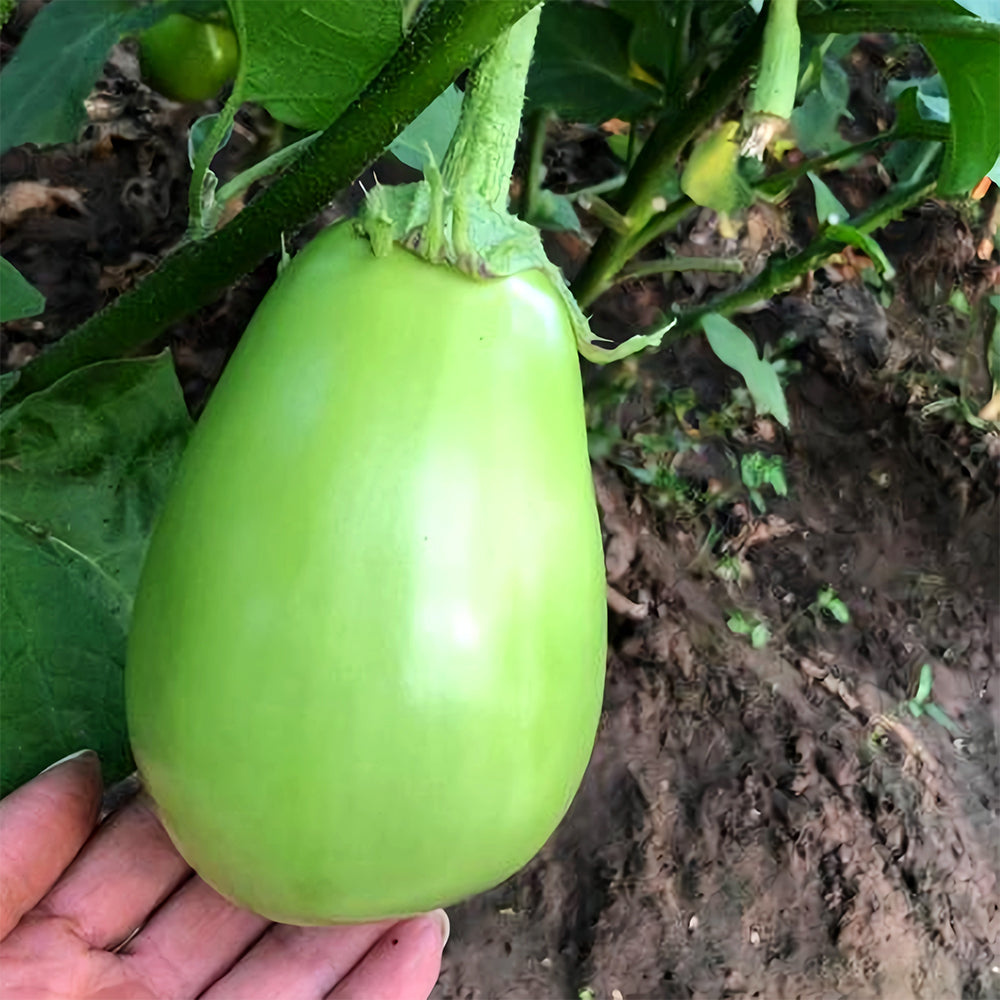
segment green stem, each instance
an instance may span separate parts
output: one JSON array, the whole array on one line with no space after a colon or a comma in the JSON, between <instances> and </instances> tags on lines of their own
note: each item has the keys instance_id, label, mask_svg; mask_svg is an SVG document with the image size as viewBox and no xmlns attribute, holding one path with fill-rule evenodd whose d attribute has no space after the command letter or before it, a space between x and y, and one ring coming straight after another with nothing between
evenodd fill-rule
<instances>
[{"instance_id":1,"label":"green stem","mask_svg":"<svg viewBox=\"0 0 1000 1000\"><path fill-rule=\"evenodd\" d=\"M301 155L322 133L317 132L306 136L282 148L235 176L218 190L215 202L220 210L226 203L246 190L256 181L275 174L286 167Z\"/></svg>"},{"instance_id":2,"label":"green stem","mask_svg":"<svg viewBox=\"0 0 1000 1000\"><path fill-rule=\"evenodd\" d=\"M433 5L421 15L397 53L362 93L301 157L226 227L204 240L186 245L164 259L155 272L24 367L0 404L6 407L84 365L119 356L140 347L198 308L210 303L224 289L279 247L282 236L303 226L364 169L412 119L515 20L535 4L536 0L448 0Z\"/></svg>"},{"instance_id":3,"label":"green stem","mask_svg":"<svg viewBox=\"0 0 1000 1000\"><path fill-rule=\"evenodd\" d=\"M631 231L629 220L623 216L611 205L605 200L592 192L575 195L574 199L581 208L595 217L605 226L617 233L627 236Z\"/></svg>"},{"instance_id":4,"label":"green stem","mask_svg":"<svg viewBox=\"0 0 1000 1000\"><path fill-rule=\"evenodd\" d=\"M897 137L893 131L820 157L805 161L791 168L773 175L757 185L756 189L766 198L781 192L785 187L810 171L816 170L852 155L858 155L892 140ZM674 229L683 219L698 208L688 197L681 197L663 212L653 217L642 230L633 235L626 248L627 259L632 258L651 242ZM625 272L611 279L599 290L598 294L627 277Z\"/></svg>"},{"instance_id":5,"label":"green stem","mask_svg":"<svg viewBox=\"0 0 1000 1000\"><path fill-rule=\"evenodd\" d=\"M627 248L628 259L633 256L655 239L672 230L691 212L699 207L689 198L683 196L662 212L653 217L639 232L634 234Z\"/></svg>"},{"instance_id":6,"label":"green stem","mask_svg":"<svg viewBox=\"0 0 1000 1000\"><path fill-rule=\"evenodd\" d=\"M699 271L723 273L743 273L743 264L736 259L697 257L684 257L678 256L631 265L617 275L612 284L617 284L631 279L663 273L687 271Z\"/></svg>"},{"instance_id":7,"label":"green stem","mask_svg":"<svg viewBox=\"0 0 1000 1000\"><path fill-rule=\"evenodd\" d=\"M520 216L529 221L534 219L537 213L539 192L544 178L543 156L547 134L547 128L551 115L550 110L542 108L532 113L527 126L530 139L528 147L528 160L525 176L525 185Z\"/></svg>"},{"instance_id":8,"label":"green stem","mask_svg":"<svg viewBox=\"0 0 1000 1000\"><path fill-rule=\"evenodd\" d=\"M603 232L573 285L573 292L582 308L588 306L628 260L634 238L654 216L656 199L660 196L669 171L673 168L685 146L732 100L742 79L748 72L759 51L763 29L758 18L746 36L739 39L734 49L681 110L660 120L639 154L618 199L618 211L629 220L629 235L608 229Z\"/></svg>"},{"instance_id":9,"label":"green stem","mask_svg":"<svg viewBox=\"0 0 1000 1000\"><path fill-rule=\"evenodd\" d=\"M615 191L621 188L625 180L625 174L620 174L605 180L569 193L565 196L571 199L575 200L589 196L600 195Z\"/></svg>"},{"instance_id":10,"label":"green stem","mask_svg":"<svg viewBox=\"0 0 1000 1000\"><path fill-rule=\"evenodd\" d=\"M899 138L893 130L853 145L847 146L828 154L803 161L795 166L772 175L756 185L756 190L765 197L776 196L790 184L811 171L815 171L853 155L859 155Z\"/></svg>"},{"instance_id":11,"label":"green stem","mask_svg":"<svg viewBox=\"0 0 1000 1000\"><path fill-rule=\"evenodd\" d=\"M817 267L842 249L844 242L821 234L798 254L783 260L772 258L762 272L748 284L739 289L681 313L671 335L674 339L695 332L702 317L710 313L728 316L742 309L768 299L792 286L801 276ZM933 193L937 181L896 187L850 224L856 229L866 234L882 228L908 208L924 200Z\"/></svg>"},{"instance_id":12,"label":"green stem","mask_svg":"<svg viewBox=\"0 0 1000 1000\"><path fill-rule=\"evenodd\" d=\"M458 206L467 196L480 196L502 213L506 210L524 99L524 91L541 9L539 2L515 23L483 56L471 74L462 105L460 120L442 166L445 188Z\"/></svg>"}]
</instances>

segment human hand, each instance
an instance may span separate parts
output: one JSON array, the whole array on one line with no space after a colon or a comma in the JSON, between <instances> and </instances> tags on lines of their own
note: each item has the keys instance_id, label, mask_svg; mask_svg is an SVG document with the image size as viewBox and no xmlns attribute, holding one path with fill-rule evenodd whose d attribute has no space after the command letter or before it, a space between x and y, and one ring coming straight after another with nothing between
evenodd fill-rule
<instances>
[{"instance_id":1,"label":"human hand","mask_svg":"<svg viewBox=\"0 0 1000 1000\"><path fill-rule=\"evenodd\" d=\"M321 928L280 926L227 902L189 870L143 798L133 800L95 828L103 789L97 755L90 751L57 764L0 801L0 995L6 1000L97 998L104 1000L291 998L426 1000L437 978L448 924L443 911L399 921Z\"/></svg>"}]
</instances>

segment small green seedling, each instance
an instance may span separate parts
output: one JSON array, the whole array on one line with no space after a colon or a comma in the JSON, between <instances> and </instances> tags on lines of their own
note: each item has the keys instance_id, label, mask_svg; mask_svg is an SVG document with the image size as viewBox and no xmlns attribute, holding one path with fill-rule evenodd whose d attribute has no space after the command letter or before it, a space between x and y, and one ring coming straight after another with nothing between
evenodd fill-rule
<instances>
[{"instance_id":1,"label":"small green seedling","mask_svg":"<svg viewBox=\"0 0 1000 1000\"><path fill-rule=\"evenodd\" d=\"M783 459L777 455L767 455L761 452L753 452L742 455L740 467L742 481L749 491L751 500L758 512L762 513L767 509L760 490L765 486L769 486L779 496L787 496L787 484L784 471Z\"/></svg>"},{"instance_id":2,"label":"small green seedling","mask_svg":"<svg viewBox=\"0 0 1000 1000\"><path fill-rule=\"evenodd\" d=\"M734 611L727 620L727 626L734 634L748 635L753 648L760 649L767 645L771 635L770 631L766 624L751 616L747 616L739 611Z\"/></svg>"},{"instance_id":3,"label":"small green seedling","mask_svg":"<svg viewBox=\"0 0 1000 1000\"><path fill-rule=\"evenodd\" d=\"M731 554L726 554L719 558L713 572L715 576L724 581L735 583L740 579L741 573L741 565L738 557Z\"/></svg>"},{"instance_id":4,"label":"small green seedling","mask_svg":"<svg viewBox=\"0 0 1000 1000\"><path fill-rule=\"evenodd\" d=\"M840 598L832 587L826 586L818 591L816 600L811 604L811 609L820 612L826 612L840 624L847 624L850 620L850 613L848 607Z\"/></svg>"},{"instance_id":5,"label":"small green seedling","mask_svg":"<svg viewBox=\"0 0 1000 1000\"><path fill-rule=\"evenodd\" d=\"M963 735L962 731L948 716L940 707L930 700L933 683L933 670L929 663L924 663L921 668L917 689L913 697L907 700L904 704L907 710L916 718L926 715L943 727L954 737L958 738Z\"/></svg>"}]
</instances>

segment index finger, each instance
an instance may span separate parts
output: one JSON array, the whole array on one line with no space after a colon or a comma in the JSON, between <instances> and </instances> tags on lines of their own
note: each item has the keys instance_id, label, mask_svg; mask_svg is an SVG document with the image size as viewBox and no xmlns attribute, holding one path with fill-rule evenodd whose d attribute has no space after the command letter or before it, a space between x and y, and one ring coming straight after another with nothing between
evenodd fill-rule
<instances>
[{"instance_id":1,"label":"index finger","mask_svg":"<svg viewBox=\"0 0 1000 1000\"><path fill-rule=\"evenodd\" d=\"M102 787L100 766L97 754L88 750L59 762L0 801L0 940L6 937L24 915L38 903L70 864L90 835L97 821Z\"/></svg>"}]
</instances>

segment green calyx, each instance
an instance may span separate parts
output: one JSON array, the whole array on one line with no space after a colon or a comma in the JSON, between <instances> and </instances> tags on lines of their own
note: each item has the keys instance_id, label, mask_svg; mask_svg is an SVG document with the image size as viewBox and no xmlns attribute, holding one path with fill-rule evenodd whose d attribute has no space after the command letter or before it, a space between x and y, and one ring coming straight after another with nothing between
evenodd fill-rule
<instances>
[{"instance_id":1,"label":"green calyx","mask_svg":"<svg viewBox=\"0 0 1000 1000\"><path fill-rule=\"evenodd\" d=\"M608 363L659 343L665 330L646 336L637 336L618 346L596 339L559 269L546 256L538 229L507 212L507 195L524 96L524 90L541 4L519 20L484 56L470 77L458 127L440 170L429 155L424 179L412 184L388 187L379 185L369 193L356 221L359 231L366 235L376 256L385 256L395 243L434 264L448 264L479 280L510 276L531 269L544 271L571 318L579 352L591 362Z\"/></svg>"}]
</instances>

